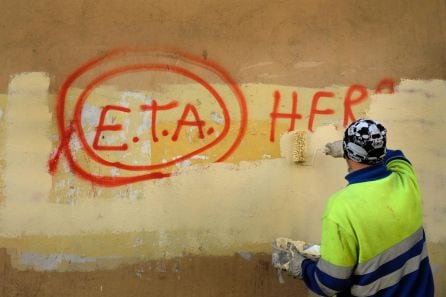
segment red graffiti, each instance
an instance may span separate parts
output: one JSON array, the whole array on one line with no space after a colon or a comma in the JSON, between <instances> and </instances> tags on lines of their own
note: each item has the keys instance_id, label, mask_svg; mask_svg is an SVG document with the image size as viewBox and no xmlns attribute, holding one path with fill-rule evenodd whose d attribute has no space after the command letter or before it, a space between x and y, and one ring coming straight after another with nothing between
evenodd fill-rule
<instances>
[{"instance_id":1,"label":"red graffiti","mask_svg":"<svg viewBox=\"0 0 446 297\"><path fill-rule=\"evenodd\" d=\"M100 136L103 131L122 131L122 124L104 125L106 115L108 111L113 110L130 113L132 109L120 106L107 105L102 110L101 115L99 120L99 124L96 128L96 132L93 144L93 148L96 150L121 151L128 150L128 144L123 144L119 146L104 146L99 144ZM204 139L203 126L205 125L205 121L200 120L198 112L193 104L187 104L180 119L178 121L177 127L172 138L173 141L177 141L182 127L185 126L196 126L199 130L199 138ZM157 124L156 120L158 111L162 111L171 110L179 106L178 102L174 101L168 104L163 105L159 105L156 100L153 100L150 105L140 105L140 111L151 111L151 134L153 142L158 142L159 140L157 133ZM195 121L190 121L186 120L188 115L190 111L194 115ZM214 130L211 126L208 130L208 135L213 134ZM132 141L136 143L140 140L139 137L134 136ZM161 135L166 136L170 133L166 130L163 130Z\"/></svg>"},{"instance_id":2,"label":"red graffiti","mask_svg":"<svg viewBox=\"0 0 446 297\"><path fill-rule=\"evenodd\" d=\"M102 132L107 131L118 131L122 130L122 125L120 124L108 125L104 125L106 115L109 110L114 110L129 113L131 109L120 106L106 105L102 110L100 117L99 124L96 129L96 132L93 144L93 148L96 150L118 150L120 151L128 149L128 145L124 144L120 146L104 146L99 144L99 140Z\"/></svg>"},{"instance_id":3,"label":"red graffiti","mask_svg":"<svg viewBox=\"0 0 446 297\"><path fill-rule=\"evenodd\" d=\"M276 90L273 95L274 100L272 112L270 114L271 120L270 141L275 142L276 125L278 119L288 119L290 123L288 131L294 130L297 120L302 120L302 115L297 113L297 100L298 96L297 92L292 92L292 98L291 113L279 112L279 108L281 99L281 95L280 91ZM369 94L366 86L355 84L349 87L346 92L343 103L344 108L343 119L343 126L346 127L351 122L356 120L353 110L353 107L363 102L369 98ZM326 91L317 91L313 96L311 104L311 108L309 113L307 127L309 131L313 132L313 127L316 115L322 116L325 115L331 115L335 113L335 110L329 108L323 109L318 108L319 101L322 99L326 100L335 97L335 93ZM387 78L380 81L375 88L375 94L386 93L393 94L395 89L395 80Z\"/></svg>"},{"instance_id":4,"label":"red graffiti","mask_svg":"<svg viewBox=\"0 0 446 297\"><path fill-rule=\"evenodd\" d=\"M377 94L384 93L393 94L395 91L395 82L393 79L389 78L385 78L378 83L375 89L375 93Z\"/></svg>"},{"instance_id":5,"label":"red graffiti","mask_svg":"<svg viewBox=\"0 0 446 297\"><path fill-rule=\"evenodd\" d=\"M158 142L159 140L156 133L156 122L158 110L159 111L172 109L178 106L178 102L174 101L168 104L164 105L158 105L156 99L155 101L154 99L150 105L141 105L140 107L141 111L149 111L152 113L151 118L151 129L152 139L154 142ZM168 131L164 130L163 132L163 136L167 136Z\"/></svg>"},{"instance_id":6,"label":"red graffiti","mask_svg":"<svg viewBox=\"0 0 446 297\"><path fill-rule=\"evenodd\" d=\"M292 93L292 109L291 113L282 113L278 112L280 101L280 96L281 96L279 91L274 91L274 101L273 110L270 115L272 120L271 124L270 141L274 142L275 138L276 123L277 119L290 119L290 125L288 131L293 131L295 127L295 122L303 117L297 113L298 99L297 91Z\"/></svg>"},{"instance_id":7,"label":"red graffiti","mask_svg":"<svg viewBox=\"0 0 446 297\"><path fill-rule=\"evenodd\" d=\"M49 170L53 175L57 170L57 165L61 155L64 155L71 169L76 175L93 183L104 186L118 186L145 180L163 178L171 175L168 168L178 163L192 158L224 142L225 153L216 157L214 162L224 161L236 150L246 132L247 118L247 109L245 99L239 87L225 70L215 62L175 50L164 51L156 50L115 50L85 64L68 77L62 86L58 96L56 110L60 139L60 145L49 161ZM117 145L110 145L103 141L104 135L117 135L124 132L123 122L115 122L117 118L137 112L143 114L147 112L151 115L150 138L151 143L160 143L157 119L161 112L170 112L182 107L176 100L163 104L152 98L148 104L140 104L138 108L132 108L118 104L107 104L101 108L93 139L88 141L84 130L83 113L86 109L86 103L94 90L100 86L112 80L129 74L133 75L142 73L165 73L181 77L204 89L215 102L215 106L220 109L223 118L222 125L218 131L203 118L194 104L186 101L170 141L177 141L184 127L197 128L198 138L203 140L202 146L174 158L160 163L136 165L132 162L110 159L109 155L100 152L113 152L127 151L130 145L140 142L140 135L131 137L131 142L123 141ZM94 172L78 162L70 145L74 138L81 144L83 154L98 165L124 170L124 176L114 176L103 174L101 170ZM74 112L67 108L68 93L75 84L80 84L93 74L94 75L85 86L75 101ZM231 95L223 98L215 88L202 77L208 75L230 89ZM139 55L138 59L148 59L151 61L131 64L126 60L132 54ZM170 134L168 129L162 129L161 136L166 137ZM177 65L179 61L193 70ZM231 120L232 115L237 116L237 123ZM232 100L230 106L227 105L228 100ZM206 135L213 138L205 139ZM94 74L99 71L99 75Z\"/></svg>"},{"instance_id":8,"label":"red graffiti","mask_svg":"<svg viewBox=\"0 0 446 297\"><path fill-rule=\"evenodd\" d=\"M316 114L325 115L333 114L335 110L331 109L327 109L321 110L317 109L317 105L319 101L319 99L323 97L330 98L334 97L336 95L332 92L320 91L314 94L311 106L310 114L308 122L308 129L309 131L313 131L313 126L314 118Z\"/></svg>"},{"instance_id":9,"label":"red graffiti","mask_svg":"<svg viewBox=\"0 0 446 297\"><path fill-rule=\"evenodd\" d=\"M355 121L356 119L353 113L352 106L356 105L362 102L368 98L368 93L367 88L361 85L353 85L349 87L345 96L344 103L344 115L343 126L346 127L350 120ZM358 93L357 97L353 99L355 92Z\"/></svg>"},{"instance_id":10,"label":"red graffiti","mask_svg":"<svg viewBox=\"0 0 446 297\"><path fill-rule=\"evenodd\" d=\"M189 104L187 104L185 109L184 110L180 120L178 120L178 124L174 134L172 138L173 141L177 141L179 133L180 133L182 127L185 126L194 126L198 128L199 134L199 138L202 139L204 138L203 127L205 124L205 122L201 120L196 109L193 105ZM187 119L190 111L193 115L195 120L193 121L188 121Z\"/></svg>"}]
</instances>

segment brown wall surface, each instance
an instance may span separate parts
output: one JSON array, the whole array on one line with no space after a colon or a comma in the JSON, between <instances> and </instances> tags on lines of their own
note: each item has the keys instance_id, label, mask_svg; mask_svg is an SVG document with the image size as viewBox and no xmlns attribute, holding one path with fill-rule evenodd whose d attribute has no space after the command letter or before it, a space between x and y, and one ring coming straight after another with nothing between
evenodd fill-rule
<instances>
[{"instance_id":1,"label":"brown wall surface","mask_svg":"<svg viewBox=\"0 0 446 297\"><path fill-rule=\"evenodd\" d=\"M218 296L238 297L251 296L306 296L307 292L302 284L284 274L283 283L279 283L276 273L271 266L269 255L256 255L248 258L237 255L233 257L182 257L178 259L143 262L118 268L113 270L100 270L89 272L55 272L17 271L11 268L11 264L7 259L5 251L2 252L3 269L0 274L2 286L0 292L2 297L23 296L63 296L70 297L81 296L85 297L102 296L205 296L213 297Z\"/></svg>"},{"instance_id":2,"label":"brown wall surface","mask_svg":"<svg viewBox=\"0 0 446 297\"><path fill-rule=\"evenodd\" d=\"M280 156L279 140L269 142L271 101L275 89L281 89L286 96L297 87L301 88L302 106L309 109L308 97L318 89L333 88L339 98L334 108L335 116L326 119L337 128L342 121L342 100L347 85L362 84L372 91L384 77L401 83L401 96L420 95L405 106L388 106L369 101L358 109L358 114L368 114L370 106L376 116L388 119L395 131L403 131L403 120L414 117L417 129L409 140L398 139L393 143L406 146L419 166L421 185L426 194L425 212L431 260L435 275L438 296L446 296L446 240L444 235L446 206L440 199L445 189L445 174L440 171L433 173L428 164L445 165L445 139L440 129L442 122L441 111L445 106L444 82L446 78L446 2L441 0L424 1L388 0L367 1L291 0L265 1L205 0L61 1L1 0L0 61L0 173L0 297L86 296L257 296L310 296L302 282L284 276L285 283L281 284L271 266L269 251L271 239L279 236L298 237L312 241L319 241L320 219L327 196L341 186L344 170L331 160L319 161L318 167L305 168L297 173ZM212 164L171 179L157 180L114 188L102 187L84 180L69 171L50 176L42 162L41 173L30 170L22 175L11 164L21 158L12 143L16 142L46 159L56 149L59 138L55 113L57 93L68 76L85 63L112 50L137 48L177 49L217 63L224 68L247 95L250 119L246 140L230 160L233 164ZM45 143L18 140L24 134L13 110L18 110L30 126L29 139L44 127ZM25 101L24 105L14 105L23 90L25 99L38 97L42 88L42 101ZM428 155L423 153L432 134L438 136L440 149L428 147ZM50 190L39 190L40 177L50 184ZM308 117L305 113L297 128L307 128ZM181 94L181 90L161 89L160 93ZM192 97L199 93L191 88L184 92ZM296 203L291 200L299 195L300 187L306 187ZM284 132L289 127L282 123L276 127ZM317 120L314 127L324 127L325 122ZM103 89L104 94L110 95L117 90ZM19 76L28 73L42 73L31 77ZM127 85L141 83L130 78ZM433 95L424 90L431 88L437 90ZM392 114L402 115L392 122ZM439 82L434 86L428 83L432 80ZM303 182L294 184L297 176Z\"/></svg>"},{"instance_id":3,"label":"brown wall surface","mask_svg":"<svg viewBox=\"0 0 446 297\"><path fill-rule=\"evenodd\" d=\"M90 58L114 48L129 47L155 46L174 47L205 56L218 62L237 78L237 82L258 82L282 84L298 84L302 86L323 86L339 83L348 84L358 82L373 86L384 75L395 78L429 79L446 77L444 1L375 1L371 3L363 1L240 1L155 1L134 0L130 2L120 1L2 1L1 6L3 13L0 37L2 41L0 52L2 59L1 90L5 88L11 74L27 71L42 71L50 73L54 80L52 87L55 91L66 75ZM304 61L324 61L317 69L300 68L298 63ZM242 70L248 65L256 64L265 61L272 61L265 68Z\"/></svg>"}]
</instances>

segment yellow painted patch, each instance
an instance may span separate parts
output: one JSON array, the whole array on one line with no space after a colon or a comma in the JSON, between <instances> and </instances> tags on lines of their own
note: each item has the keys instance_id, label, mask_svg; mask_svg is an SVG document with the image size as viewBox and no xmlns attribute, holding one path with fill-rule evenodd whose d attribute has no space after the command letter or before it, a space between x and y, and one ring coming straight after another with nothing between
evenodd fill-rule
<instances>
[{"instance_id":1,"label":"yellow painted patch","mask_svg":"<svg viewBox=\"0 0 446 297\"><path fill-rule=\"evenodd\" d=\"M151 259L187 254L230 255L239 251L268 252L271 239L282 236L314 242L319 241L320 219L328 195L344 186L345 163L325 156L319 149L326 143L342 138L344 110L343 100L347 88L335 86L324 88L335 93L335 98L321 98L318 109L333 109L334 115L315 115L314 132L309 138L311 162L304 166L295 165L281 145L281 138L290 128L290 119L278 118L275 130L271 131L274 91L280 91L281 99L278 112L287 113L291 112L292 92L298 91L298 111L303 117L295 122L295 130L307 130L311 103L317 89L274 85L248 84L240 86L247 99L248 117L246 133L240 145L224 163L212 163L226 151L232 141L226 140L211 149L166 169L174 174L170 178L146 181L112 188L95 185L73 173L62 155L54 177L47 172L47 160L60 143L52 108L57 96L47 93L49 78L44 74L19 74L11 83L8 95L1 95L0 108L5 112L0 120L0 141L2 181L7 187L0 197L0 245L22 253L54 254L62 253L84 257L116 257L125 262L140 257ZM216 105L203 99L201 91L187 85L165 85L152 94L142 90L122 90L113 86L102 86L91 95L82 118L90 145L94 139L103 107L112 103L137 110L141 104L149 104L153 98L178 100L179 108L159 115L159 142L153 143L149 115L140 112L126 113L113 111L106 115L104 125L122 124L122 131L105 131L99 143L106 146L128 145L128 151L97 151L103 158L135 164L158 164L169 161L207 143L221 131L221 116ZM396 94L376 96L353 108L356 116L367 115L380 120L388 127L390 143L404 150L418 170L424 195L428 240L445 241L441 227L445 224L444 203L441 199L444 162L446 158L439 144L445 143L442 119L446 89L443 81L426 82L403 81ZM183 127L176 142L171 138L187 103L195 105L200 118L213 125L215 134L207 134L200 139L197 127ZM97 163L84 153L84 148L73 138L70 145L79 164L98 175L130 176L135 173ZM77 96L83 91L77 88L67 102L66 117L73 115ZM235 135L240 122L239 114L231 114L231 127L227 135ZM163 130L169 131L168 137L161 134ZM276 138L271 142L272 131ZM136 135L140 141L132 141Z\"/></svg>"}]
</instances>

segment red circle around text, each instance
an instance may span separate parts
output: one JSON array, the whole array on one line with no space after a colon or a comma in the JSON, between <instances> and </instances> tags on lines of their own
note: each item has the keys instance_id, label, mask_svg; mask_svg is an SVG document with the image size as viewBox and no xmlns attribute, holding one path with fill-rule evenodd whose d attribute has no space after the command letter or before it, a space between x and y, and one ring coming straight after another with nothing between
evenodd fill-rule
<instances>
[{"instance_id":1,"label":"red circle around text","mask_svg":"<svg viewBox=\"0 0 446 297\"><path fill-rule=\"evenodd\" d=\"M202 152L217 144L225 137L229 130L229 112L220 95L203 79L184 68L165 64L149 64L127 65L107 72L95 78L87 87L78 99L73 118L68 121L69 125L67 127L65 116L65 104L68 91L79 78L105 61L122 57L130 53L155 53L175 56L191 64L205 69L216 75L230 88L238 103L240 115L240 126L236 137L226 152L214 162L220 162L226 160L240 144L246 132L247 120L247 109L245 97L238 86L229 74L218 64L206 59L176 50L142 49L136 49L130 50L118 49L90 61L71 74L65 81L60 90L56 106L56 112L60 137L60 146L58 152L63 152L70 167L75 174L95 184L110 187L123 185L145 180L164 178L170 176L170 173L155 171L172 165ZM82 106L92 89L101 82L109 78L130 71L170 71L187 77L194 80L208 90L215 98L224 112L225 120L225 126L222 134L209 144L174 161L166 163L147 166L140 168L103 160L94 153L86 141L80 121ZM77 134L88 156L101 164L131 170L145 170L150 172L133 176L105 176L93 174L78 164L74 158L70 149L69 142L74 132ZM58 159L50 160L50 165L55 167Z\"/></svg>"}]
</instances>

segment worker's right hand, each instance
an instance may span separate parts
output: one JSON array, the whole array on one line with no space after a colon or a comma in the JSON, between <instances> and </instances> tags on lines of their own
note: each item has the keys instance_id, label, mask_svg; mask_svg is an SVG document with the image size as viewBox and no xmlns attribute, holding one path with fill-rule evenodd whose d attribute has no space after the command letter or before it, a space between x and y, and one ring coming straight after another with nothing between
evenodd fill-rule
<instances>
[{"instance_id":1,"label":"worker's right hand","mask_svg":"<svg viewBox=\"0 0 446 297\"><path fill-rule=\"evenodd\" d=\"M343 141L341 140L339 140L331 143L327 143L325 146L324 151L326 155L329 155L335 158L340 158L344 156L343 145Z\"/></svg>"}]
</instances>

